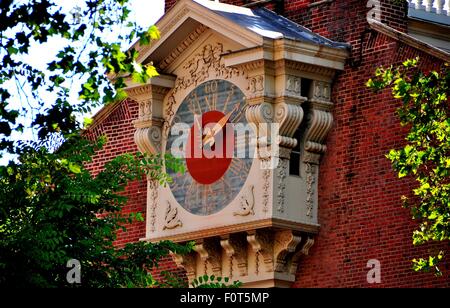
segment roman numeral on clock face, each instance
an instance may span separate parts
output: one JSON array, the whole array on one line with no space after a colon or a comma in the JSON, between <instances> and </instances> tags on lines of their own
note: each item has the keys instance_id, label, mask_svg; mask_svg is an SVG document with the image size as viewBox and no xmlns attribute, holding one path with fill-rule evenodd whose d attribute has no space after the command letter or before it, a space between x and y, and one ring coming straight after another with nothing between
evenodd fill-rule
<instances>
[{"instance_id":1,"label":"roman numeral on clock face","mask_svg":"<svg viewBox=\"0 0 450 308\"><path fill-rule=\"evenodd\" d=\"M206 105L208 106L210 111L215 110L217 109L218 93L218 82L214 80L205 84L204 89L205 97L204 97Z\"/></svg>"}]
</instances>

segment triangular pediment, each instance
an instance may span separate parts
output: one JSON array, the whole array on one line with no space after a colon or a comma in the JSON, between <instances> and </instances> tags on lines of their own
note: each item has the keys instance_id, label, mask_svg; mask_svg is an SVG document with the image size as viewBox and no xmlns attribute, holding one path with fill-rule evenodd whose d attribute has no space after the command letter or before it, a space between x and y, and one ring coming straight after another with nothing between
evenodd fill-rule
<instances>
[{"instance_id":1,"label":"triangular pediment","mask_svg":"<svg viewBox=\"0 0 450 308\"><path fill-rule=\"evenodd\" d=\"M138 61L144 63L152 61L158 68L174 52L178 56L204 32L209 29L218 33L236 42L244 48L248 48L262 45L264 40L262 36L241 27L225 17L221 16L205 6L195 1L187 0L181 0L159 20L156 24L161 33L161 38L151 44L153 45L139 49L140 54Z\"/></svg>"},{"instance_id":2,"label":"triangular pediment","mask_svg":"<svg viewBox=\"0 0 450 308\"><path fill-rule=\"evenodd\" d=\"M311 46L312 50L320 46L321 51L328 49L333 53L345 51L347 45L334 42L314 33L309 30L266 9L252 9L206 0L179 0L156 24L161 33L161 38L151 45L140 48L138 45L134 46L141 53L137 61L145 64L151 62L163 73L172 73L165 70L173 60L177 58L192 44L201 37L204 32L211 31L234 43L238 50L248 50L256 47L273 46L273 42L282 40L296 42L306 46Z\"/></svg>"}]
</instances>

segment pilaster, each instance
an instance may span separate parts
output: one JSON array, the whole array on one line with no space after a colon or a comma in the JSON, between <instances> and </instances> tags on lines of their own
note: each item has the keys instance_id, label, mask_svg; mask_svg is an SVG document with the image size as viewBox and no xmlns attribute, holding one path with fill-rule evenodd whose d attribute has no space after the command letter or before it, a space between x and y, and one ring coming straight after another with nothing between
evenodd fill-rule
<instances>
[{"instance_id":1,"label":"pilaster","mask_svg":"<svg viewBox=\"0 0 450 308\"><path fill-rule=\"evenodd\" d=\"M163 101L166 95L175 84L175 77L165 75L161 75L150 79L149 83L142 85L133 85L125 89L126 90L130 98L136 101L139 107L139 116L133 123L136 129L134 138L139 150L143 153L150 154L161 153L162 129L164 123L163 116Z\"/></svg>"}]
</instances>

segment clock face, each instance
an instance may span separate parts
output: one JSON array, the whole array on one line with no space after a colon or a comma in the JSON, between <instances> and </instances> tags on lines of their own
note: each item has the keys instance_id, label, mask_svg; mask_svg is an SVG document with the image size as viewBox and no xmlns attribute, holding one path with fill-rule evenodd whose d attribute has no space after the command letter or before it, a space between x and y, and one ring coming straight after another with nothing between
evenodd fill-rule
<instances>
[{"instance_id":1,"label":"clock face","mask_svg":"<svg viewBox=\"0 0 450 308\"><path fill-rule=\"evenodd\" d=\"M204 83L195 88L183 101L175 114L172 125L182 124L185 128L183 147L179 147L180 136L173 129L167 139L166 152L173 153L174 148L184 154L183 161L186 166L186 173L178 174L168 171L173 180L170 186L172 193L179 204L190 213L204 216L213 214L223 209L236 197L246 181L253 160L249 142L252 132L241 128L248 128L245 112L247 106L244 94L236 85L224 80L213 80Z\"/></svg>"}]
</instances>

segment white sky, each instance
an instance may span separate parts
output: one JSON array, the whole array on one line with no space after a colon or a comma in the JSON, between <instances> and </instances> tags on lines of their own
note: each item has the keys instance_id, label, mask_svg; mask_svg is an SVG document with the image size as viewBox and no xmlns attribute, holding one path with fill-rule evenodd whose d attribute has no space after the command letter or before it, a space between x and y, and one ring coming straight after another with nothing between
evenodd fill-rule
<instances>
[{"instance_id":1,"label":"white sky","mask_svg":"<svg viewBox=\"0 0 450 308\"><path fill-rule=\"evenodd\" d=\"M131 7L132 11L131 15L141 27L148 27L156 23L163 14L165 1L163 0L131 0ZM48 43L41 45L36 45L30 49L29 55L24 56L24 60L30 64L44 70L47 63L51 62L54 58L56 54L61 48L65 47L63 40L57 39L51 39ZM12 140L31 140L35 139L35 132L28 129L24 133L12 132ZM60 2L65 12L68 12L78 5L80 6L85 0L65 0ZM13 95L14 100L10 100L12 105L21 106L20 102L25 99ZM12 158L10 155L6 155L0 159L0 165L5 164ZM73 98L75 101L77 98L77 92L79 88L79 85L74 84L72 88L74 89ZM46 93L41 96L50 102L55 98L50 94ZM30 123L32 116L31 111L25 119L26 122ZM14 94L16 87L12 82L9 86ZM90 115L86 115L86 117L92 116L98 109Z\"/></svg>"},{"instance_id":2,"label":"white sky","mask_svg":"<svg viewBox=\"0 0 450 308\"><path fill-rule=\"evenodd\" d=\"M163 0L132 0L133 12L135 16L137 22L142 26L149 26L157 22L158 19L163 15L164 11L164 7L165 1Z\"/></svg>"}]
</instances>

